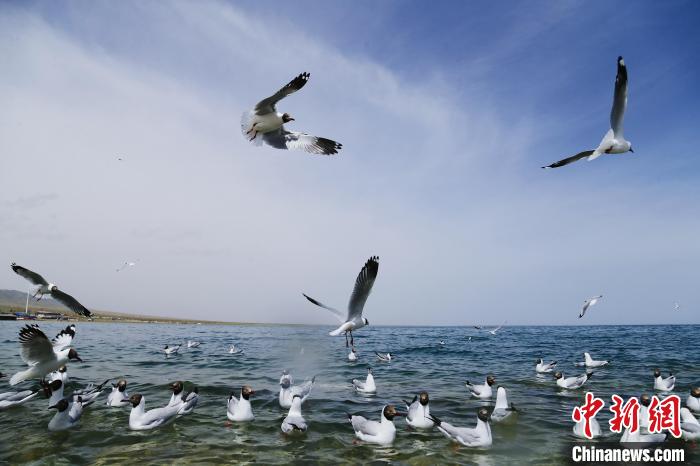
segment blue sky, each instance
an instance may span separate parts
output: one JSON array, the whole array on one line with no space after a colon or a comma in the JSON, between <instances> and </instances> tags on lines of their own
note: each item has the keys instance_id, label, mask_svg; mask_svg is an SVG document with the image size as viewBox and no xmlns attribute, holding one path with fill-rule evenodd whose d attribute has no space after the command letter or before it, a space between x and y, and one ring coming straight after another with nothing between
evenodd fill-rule
<instances>
[{"instance_id":1,"label":"blue sky","mask_svg":"<svg viewBox=\"0 0 700 466\"><path fill-rule=\"evenodd\" d=\"M301 299L302 290L338 307L346 302L356 273L369 255L380 255L380 276L366 310L371 322L384 324L575 323L581 301L600 292L606 297L586 318L586 323L697 322L700 210L698 206L700 169L696 150L699 90L697 2L440 2L277 2L187 2L4 3L0 8L0 55L7 71L0 77L2 159L0 213L8 226L0 232L0 256L44 272L92 308L192 317L204 308L211 319L321 323L334 321ZM249 146L237 130L240 114L303 70L312 72L311 84L279 105L297 118L294 128L337 139L345 146L340 156L328 159ZM625 132L636 152L546 171L538 167L595 146L607 131L617 55L625 56L630 83ZM21 289L24 285L9 269L0 276L0 287ZM127 275L114 276L114 266L138 256L141 262ZM675 300L683 309L672 314Z\"/></svg>"}]
</instances>

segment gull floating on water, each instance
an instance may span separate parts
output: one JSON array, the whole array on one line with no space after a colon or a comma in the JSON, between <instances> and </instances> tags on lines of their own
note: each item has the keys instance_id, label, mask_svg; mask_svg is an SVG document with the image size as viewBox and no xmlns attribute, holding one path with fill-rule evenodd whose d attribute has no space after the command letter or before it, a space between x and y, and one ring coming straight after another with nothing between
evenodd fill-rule
<instances>
[{"instance_id":1,"label":"gull floating on water","mask_svg":"<svg viewBox=\"0 0 700 466\"><path fill-rule=\"evenodd\" d=\"M683 407L680 411L681 421L680 428L681 426L682 437L686 440L700 440L700 423L687 407Z\"/></svg>"},{"instance_id":2,"label":"gull floating on water","mask_svg":"<svg viewBox=\"0 0 700 466\"><path fill-rule=\"evenodd\" d=\"M187 344L187 348L194 348L199 347L201 343L197 341L189 340L188 340Z\"/></svg>"},{"instance_id":3,"label":"gull floating on water","mask_svg":"<svg viewBox=\"0 0 700 466\"><path fill-rule=\"evenodd\" d=\"M230 345L228 352L230 354L240 354L244 352L239 348L235 348L237 347L234 345Z\"/></svg>"},{"instance_id":4,"label":"gull floating on water","mask_svg":"<svg viewBox=\"0 0 700 466\"><path fill-rule=\"evenodd\" d=\"M124 379L120 379L117 384L114 384L112 388L112 392L108 395L106 405L110 407L121 407L126 406L122 403L129 400L129 396L126 391L127 385L127 381Z\"/></svg>"},{"instance_id":5,"label":"gull floating on water","mask_svg":"<svg viewBox=\"0 0 700 466\"><path fill-rule=\"evenodd\" d=\"M57 411L53 418L49 422L48 427L49 431L61 431L69 429L77 425L82 415L83 408L82 397L78 397L71 401L64 399L59 400L56 404L52 405L49 409L56 409Z\"/></svg>"},{"instance_id":6,"label":"gull floating on water","mask_svg":"<svg viewBox=\"0 0 700 466\"><path fill-rule=\"evenodd\" d=\"M666 433L654 433L646 434L642 433L641 429L638 429L633 433L630 428L626 428L621 437L620 442L622 445L634 448L645 448L655 444L665 442L667 435Z\"/></svg>"},{"instance_id":7,"label":"gull floating on water","mask_svg":"<svg viewBox=\"0 0 700 466\"><path fill-rule=\"evenodd\" d=\"M477 424L474 428L464 428L456 427L448 423L442 421L434 415L429 415L430 419L434 422L438 429L444 436L453 441L468 447L477 447L486 448L492 446L492 438L491 429L489 423L489 414L487 409L482 408L478 411Z\"/></svg>"},{"instance_id":8,"label":"gull floating on water","mask_svg":"<svg viewBox=\"0 0 700 466\"><path fill-rule=\"evenodd\" d=\"M357 392L365 394L375 394L377 390L371 367L369 367L366 379L364 382L357 379L353 379L352 382L353 386Z\"/></svg>"},{"instance_id":9,"label":"gull floating on water","mask_svg":"<svg viewBox=\"0 0 700 466\"><path fill-rule=\"evenodd\" d=\"M482 385L473 385L467 380L465 384L467 388L470 392L472 396L481 399L490 399L492 396L492 386L495 382L495 377L492 375L488 375L485 380L485 383Z\"/></svg>"},{"instance_id":10,"label":"gull floating on water","mask_svg":"<svg viewBox=\"0 0 700 466\"><path fill-rule=\"evenodd\" d=\"M536 366L536 372L539 373L548 373L552 372L557 364L557 361L552 361L548 363L545 363L541 358L537 361Z\"/></svg>"},{"instance_id":11,"label":"gull floating on water","mask_svg":"<svg viewBox=\"0 0 700 466\"><path fill-rule=\"evenodd\" d=\"M582 318L585 314L589 307L595 305L598 301L600 299L604 296L600 295L597 295L599 296L592 297L584 301L584 303L581 312L580 310L579 318Z\"/></svg>"},{"instance_id":12,"label":"gull floating on water","mask_svg":"<svg viewBox=\"0 0 700 466\"><path fill-rule=\"evenodd\" d=\"M172 395L168 405L169 407L174 406L179 406L178 415L184 415L189 414L193 411L197 404L199 399L198 390L196 386L189 392L183 394L184 384L182 381L173 382L170 387L172 391Z\"/></svg>"},{"instance_id":13,"label":"gull floating on water","mask_svg":"<svg viewBox=\"0 0 700 466\"><path fill-rule=\"evenodd\" d=\"M140 394L134 394L129 399L124 401L132 403L132 407L129 418L129 428L132 430L149 430L166 425L174 421L177 417L180 406L178 405L152 409L148 411L145 410L145 398Z\"/></svg>"},{"instance_id":14,"label":"gull floating on water","mask_svg":"<svg viewBox=\"0 0 700 466\"><path fill-rule=\"evenodd\" d=\"M285 97L303 88L310 78L310 74L305 72L295 78L273 95L258 102L254 109L243 113L241 120L241 131L254 145L259 146L264 143L278 149L300 149L312 154L327 155L336 154L342 148L341 144L329 139L309 135L304 133L288 131L283 125L295 120L289 113L281 113L277 111L276 104Z\"/></svg>"},{"instance_id":15,"label":"gull floating on water","mask_svg":"<svg viewBox=\"0 0 700 466\"><path fill-rule=\"evenodd\" d=\"M396 429L393 420L396 416L402 416L392 405L387 405L382 408L380 422L369 420L362 416L347 414L357 438L365 442L382 445L389 445L393 443L396 433Z\"/></svg>"},{"instance_id":16,"label":"gull floating on water","mask_svg":"<svg viewBox=\"0 0 700 466\"><path fill-rule=\"evenodd\" d=\"M307 428L306 422L301 413L302 400L301 395L295 394L292 399L287 416L284 419L281 426L281 430L286 434L293 432L306 432Z\"/></svg>"},{"instance_id":17,"label":"gull floating on water","mask_svg":"<svg viewBox=\"0 0 700 466\"><path fill-rule=\"evenodd\" d=\"M676 378L672 373L669 373L669 377L663 378L660 371L657 367L654 372L654 389L660 391L665 392L674 390Z\"/></svg>"},{"instance_id":18,"label":"gull floating on water","mask_svg":"<svg viewBox=\"0 0 700 466\"><path fill-rule=\"evenodd\" d=\"M172 355L177 353L181 347L181 345L177 345L172 347L170 347L167 345L166 344L162 352L164 352L166 356Z\"/></svg>"},{"instance_id":19,"label":"gull floating on water","mask_svg":"<svg viewBox=\"0 0 700 466\"><path fill-rule=\"evenodd\" d=\"M436 424L429 418L430 412L428 392L424 391L415 396L411 402L404 401L407 410L406 421L411 427L422 429L428 429L433 428Z\"/></svg>"},{"instance_id":20,"label":"gull floating on water","mask_svg":"<svg viewBox=\"0 0 700 466\"><path fill-rule=\"evenodd\" d=\"M578 376L565 378L562 372L559 371L554 374L556 381L557 386L561 387L561 388L573 390L582 387L585 383L593 374L591 373L586 373Z\"/></svg>"},{"instance_id":21,"label":"gull floating on water","mask_svg":"<svg viewBox=\"0 0 700 466\"><path fill-rule=\"evenodd\" d=\"M610 123L611 127L595 150L589 150L581 152L575 155L541 168L555 168L563 166L587 157L589 161L593 160L604 154L621 154L627 152L634 152L631 143L624 138L623 125L623 121L627 103L627 95L628 79L626 66L622 56L619 56L617 60L617 74L615 84L613 105L610 116Z\"/></svg>"},{"instance_id":22,"label":"gull floating on water","mask_svg":"<svg viewBox=\"0 0 700 466\"><path fill-rule=\"evenodd\" d=\"M69 381L69 377L67 371L67 366L63 366L59 367L59 369L48 374L48 380L51 381L56 380L60 380L65 384Z\"/></svg>"},{"instance_id":23,"label":"gull floating on water","mask_svg":"<svg viewBox=\"0 0 700 466\"><path fill-rule=\"evenodd\" d=\"M72 311L79 315L90 318L92 313L74 298L61 290L54 284L48 282L39 274L23 267L16 265L14 262L10 265L13 271L38 287L33 296L40 301L44 295L49 294L55 300L61 303Z\"/></svg>"},{"instance_id":24,"label":"gull floating on water","mask_svg":"<svg viewBox=\"0 0 700 466\"><path fill-rule=\"evenodd\" d=\"M289 408L292 406L293 398L297 396L301 397L300 402L304 403L310 394L315 382L315 375L311 380L299 385L293 385L293 379L285 369L280 379L280 390L278 398L279 404L282 408Z\"/></svg>"},{"instance_id":25,"label":"gull floating on water","mask_svg":"<svg viewBox=\"0 0 700 466\"><path fill-rule=\"evenodd\" d=\"M241 390L240 395L240 399L237 399L233 393L230 394L227 405L227 416L229 420L237 422L253 421L254 417L251 404L249 398L256 393L250 386L244 385Z\"/></svg>"},{"instance_id":26,"label":"gull floating on water","mask_svg":"<svg viewBox=\"0 0 700 466\"><path fill-rule=\"evenodd\" d=\"M576 363L577 366L584 366L590 368L601 367L607 365L609 362L606 360L594 360L588 352L584 352L584 361Z\"/></svg>"},{"instance_id":27,"label":"gull floating on water","mask_svg":"<svg viewBox=\"0 0 700 466\"><path fill-rule=\"evenodd\" d=\"M357 360L358 359L356 351L354 347L353 347L349 353L348 356L348 360L353 362Z\"/></svg>"},{"instance_id":28,"label":"gull floating on water","mask_svg":"<svg viewBox=\"0 0 700 466\"><path fill-rule=\"evenodd\" d=\"M370 324L366 318L362 317L363 309L378 273L378 257L374 256L369 259L361 270L356 280L355 285L348 304L347 317L343 318L343 313L320 302L304 294L307 299L314 304L330 311L338 317L342 325L330 333L331 336L336 336L344 333L346 337L346 347L354 345L352 332ZM348 343L348 332L350 335L350 345Z\"/></svg>"},{"instance_id":29,"label":"gull floating on water","mask_svg":"<svg viewBox=\"0 0 700 466\"><path fill-rule=\"evenodd\" d=\"M519 412L513 403L508 404L506 389L502 386L497 388L496 402L494 410L491 414L491 418L494 423L509 421L514 418L513 414Z\"/></svg>"},{"instance_id":30,"label":"gull floating on water","mask_svg":"<svg viewBox=\"0 0 700 466\"><path fill-rule=\"evenodd\" d=\"M574 424L573 431L574 436L584 439L588 440L589 439L585 434L585 420L582 416L582 419ZM599 422L593 417L590 418L589 423L590 421L591 439L596 438L602 436L602 431Z\"/></svg>"},{"instance_id":31,"label":"gull floating on water","mask_svg":"<svg viewBox=\"0 0 700 466\"><path fill-rule=\"evenodd\" d=\"M0 410L8 409L9 408L20 405L36 397L40 390L26 390L21 392L13 391L0 393Z\"/></svg>"},{"instance_id":32,"label":"gull floating on water","mask_svg":"<svg viewBox=\"0 0 700 466\"><path fill-rule=\"evenodd\" d=\"M381 353L375 352L375 353L377 357L380 361L388 362L393 360L394 358L394 356L390 353Z\"/></svg>"},{"instance_id":33,"label":"gull floating on water","mask_svg":"<svg viewBox=\"0 0 700 466\"><path fill-rule=\"evenodd\" d=\"M39 329L38 325L27 325L19 331L20 355L22 359L30 368L26 370L15 374L10 378L10 385L16 385L21 382L32 378L39 379L43 378L49 373L64 365L70 360L82 361L75 349L63 347L64 339L60 339L60 346L54 347L45 334Z\"/></svg>"}]
</instances>

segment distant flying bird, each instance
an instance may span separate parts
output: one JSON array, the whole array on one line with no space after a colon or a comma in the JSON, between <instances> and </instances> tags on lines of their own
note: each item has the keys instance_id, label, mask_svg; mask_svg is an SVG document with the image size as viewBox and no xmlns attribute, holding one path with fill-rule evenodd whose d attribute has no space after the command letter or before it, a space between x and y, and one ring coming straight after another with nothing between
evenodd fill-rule
<instances>
[{"instance_id":1,"label":"distant flying bird","mask_svg":"<svg viewBox=\"0 0 700 466\"><path fill-rule=\"evenodd\" d=\"M582 318L585 314L589 307L595 305L598 301L600 299L604 296L600 295L585 300L581 311L578 318Z\"/></svg>"},{"instance_id":2,"label":"distant flying bird","mask_svg":"<svg viewBox=\"0 0 700 466\"><path fill-rule=\"evenodd\" d=\"M116 272L119 272L123 270L128 267L132 267L136 265L138 261L139 260L135 261L125 261L120 267L116 269Z\"/></svg>"},{"instance_id":3,"label":"distant flying bird","mask_svg":"<svg viewBox=\"0 0 700 466\"><path fill-rule=\"evenodd\" d=\"M91 312L81 304L74 298L61 290L55 285L46 281L42 276L35 272L20 266L13 262L11 266L14 272L26 279L38 287L33 297L37 298L37 301L41 300L44 294L50 294L52 298L59 302L77 314L86 317L91 317Z\"/></svg>"},{"instance_id":4,"label":"distant flying bird","mask_svg":"<svg viewBox=\"0 0 700 466\"><path fill-rule=\"evenodd\" d=\"M678 311L679 309L680 311L680 307L681 307L679 303L677 302L675 303L674 304L674 310Z\"/></svg>"},{"instance_id":5,"label":"distant flying bird","mask_svg":"<svg viewBox=\"0 0 700 466\"><path fill-rule=\"evenodd\" d=\"M478 330L480 330L483 328L480 326L475 326L477 325L474 326L472 327Z\"/></svg>"},{"instance_id":6,"label":"distant flying bird","mask_svg":"<svg viewBox=\"0 0 700 466\"><path fill-rule=\"evenodd\" d=\"M617 60L617 74L615 84L613 105L610 116L610 123L611 127L595 150L588 150L541 168L555 168L563 166L587 157L589 161L593 160L604 154L621 154L627 152L634 152L632 148L631 143L624 138L623 125L623 120L627 102L627 95L628 79L626 66L622 56L619 56Z\"/></svg>"},{"instance_id":7,"label":"distant flying bird","mask_svg":"<svg viewBox=\"0 0 700 466\"><path fill-rule=\"evenodd\" d=\"M342 148L341 144L329 139L314 136L299 132L286 131L283 124L296 120L287 113L281 113L277 111L276 104L285 97L301 89L309 81L310 73L303 72L273 95L258 102L254 109L243 113L241 120L241 128L243 135L256 146L260 146L263 142L270 146L280 149L300 149L312 154L328 155L335 154Z\"/></svg>"},{"instance_id":8,"label":"distant flying bird","mask_svg":"<svg viewBox=\"0 0 700 466\"><path fill-rule=\"evenodd\" d=\"M504 326L506 322L503 322L505 323L489 331L490 334L492 335L496 335L499 330Z\"/></svg>"},{"instance_id":9,"label":"distant flying bird","mask_svg":"<svg viewBox=\"0 0 700 466\"><path fill-rule=\"evenodd\" d=\"M310 297L305 294L303 294L309 301L318 306L330 311L338 317L342 325L330 333L331 336L335 336L345 333L346 339L346 347L349 347L348 342L348 332L350 335L350 343L354 345L352 332L369 324L368 320L362 316L363 309L378 273L378 256L372 256L366 263L359 273L352 293L348 304L347 317L344 318L342 313L336 309L329 307Z\"/></svg>"}]
</instances>

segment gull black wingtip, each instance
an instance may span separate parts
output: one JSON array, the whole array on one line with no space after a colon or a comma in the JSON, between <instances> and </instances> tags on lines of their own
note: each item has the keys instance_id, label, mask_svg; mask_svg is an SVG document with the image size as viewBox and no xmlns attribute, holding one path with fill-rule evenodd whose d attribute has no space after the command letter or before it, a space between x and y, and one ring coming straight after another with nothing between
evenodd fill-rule
<instances>
[{"instance_id":1,"label":"gull black wingtip","mask_svg":"<svg viewBox=\"0 0 700 466\"><path fill-rule=\"evenodd\" d=\"M426 417L433 422L436 426L440 426L442 421L436 416L432 414L430 414L426 416Z\"/></svg>"}]
</instances>

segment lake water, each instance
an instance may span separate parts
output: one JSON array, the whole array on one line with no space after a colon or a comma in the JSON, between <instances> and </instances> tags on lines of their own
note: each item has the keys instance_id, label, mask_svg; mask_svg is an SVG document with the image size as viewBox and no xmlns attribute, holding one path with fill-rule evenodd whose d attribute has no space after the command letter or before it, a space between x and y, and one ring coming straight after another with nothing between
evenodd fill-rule
<instances>
[{"instance_id":1,"label":"lake water","mask_svg":"<svg viewBox=\"0 0 700 466\"><path fill-rule=\"evenodd\" d=\"M564 392L557 388L552 377L535 375L534 363L537 358L557 359L566 376L583 372L572 365L588 350L594 358L612 361L588 381L587 388L606 400L606 411L597 416L605 430L611 394L616 393L626 398L652 392L654 366L677 374L676 392L685 400L691 386L700 384L700 326L505 327L496 337L467 327L367 327L357 332L355 341L360 357L359 362L349 363L343 337L328 337L326 327L172 325L79 323L74 345L85 362L69 364L70 387L124 377L128 380L128 393L145 395L147 409L165 405L171 396L166 384L179 379L197 384L201 398L195 412L164 428L145 432L133 432L128 429L128 409L106 408L106 393L84 412L79 425L69 432L51 433L46 429L52 414L45 398L36 398L22 406L0 412L0 463L23 464L204 464L255 462L263 464L300 463L366 463L374 461L410 464L458 463L495 465L532 463L555 464L568 463L572 437L571 410L583 400L584 391ZM465 380L482 383L486 373L494 373L498 384L507 388L510 400L523 411L513 425L493 425L493 448L479 451L453 445L437 431L424 433L409 430L403 419L397 418L397 437L391 448L357 444L345 412L359 413L377 420L383 404L392 403L405 410L401 402L424 389L430 393L431 412L454 425L472 427L476 421L476 409L484 404L468 397ZM286 438L279 429L285 412L277 403L279 376L286 367L298 383L316 374L316 385L303 410L310 429L305 436ZM256 419L253 423L232 426L226 419L226 401L231 391L239 392L241 384L250 384L257 392L252 402ZM20 369L17 335L21 322L0 322L0 372L11 374ZM349 382L354 378L365 378L367 365L372 365L379 392L369 399L355 394ZM160 349L190 339L201 341L202 345L166 359ZM42 329L52 338L65 324L40 323ZM372 351L395 353L396 359L389 363L378 362ZM244 349L245 355L229 355L227 349L232 342ZM0 393L9 390L8 377L0 379ZM24 383L20 387L34 388L35 383Z\"/></svg>"}]
</instances>

